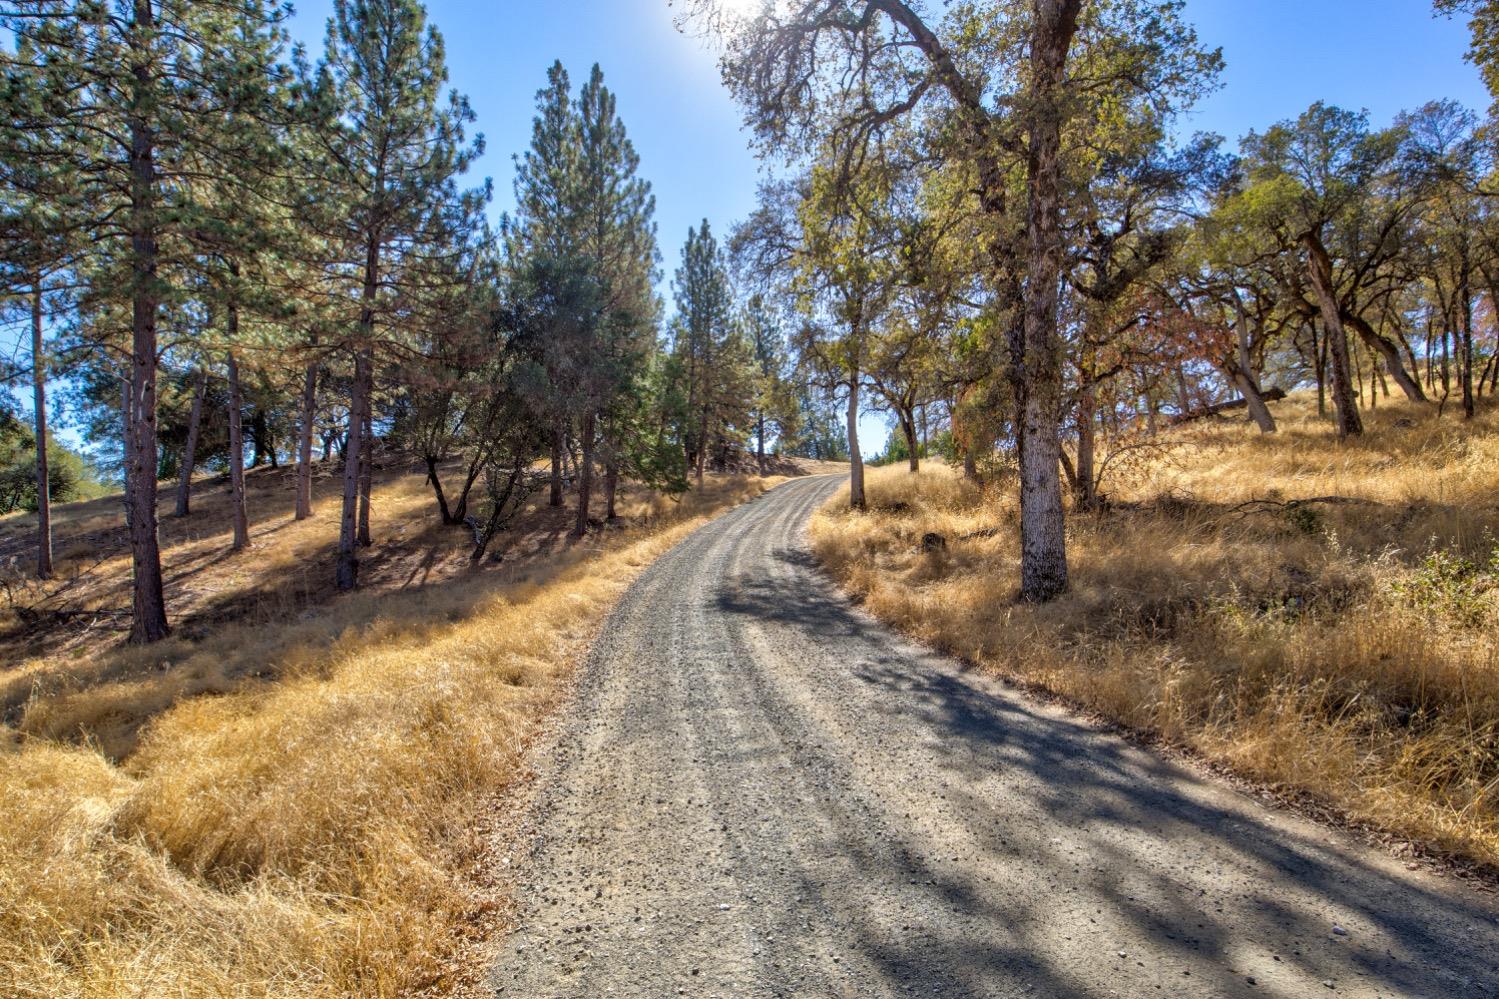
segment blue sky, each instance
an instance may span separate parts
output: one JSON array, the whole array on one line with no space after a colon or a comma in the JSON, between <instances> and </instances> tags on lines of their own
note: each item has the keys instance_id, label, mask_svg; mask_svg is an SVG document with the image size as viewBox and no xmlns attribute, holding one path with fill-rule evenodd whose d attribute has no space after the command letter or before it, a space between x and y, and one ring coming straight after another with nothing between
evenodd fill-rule
<instances>
[{"instance_id":1,"label":"blue sky","mask_svg":"<svg viewBox=\"0 0 1499 999\"><path fill-rule=\"evenodd\" d=\"M665 269L669 275L688 227L706 216L720 234L752 209L759 171L740 126L739 111L719 84L714 53L700 40L677 33L667 0L429 0L429 17L445 37L452 84L470 98L489 149L476 171L495 180L497 212L511 203L512 156L528 145L536 92L551 61L560 58L578 83L595 61L601 64L642 160L641 173L654 184ZM1395 112L1440 97L1453 97L1482 111L1488 104L1475 70L1462 61L1468 36L1463 22L1432 18L1427 0L1187 0L1187 13L1206 45L1222 45L1228 65L1221 90L1206 101L1187 126L1237 139L1243 132L1301 112L1315 99L1370 111L1376 125L1387 123ZM291 26L294 36L319 51L331 2L303 0Z\"/></svg>"},{"instance_id":2,"label":"blue sky","mask_svg":"<svg viewBox=\"0 0 1499 999\"><path fill-rule=\"evenodd\" d=\"M469 97L488 148L475 174L494 178L496 214L511 204L512 157L528 145L535 95L552 60L560 58L578 83L595 61L601 64L641 157L641 173L655 185L664 274L669 281L688 227L706 217L720 235L752 209L760 172L741 129L738 110L719 84L714 53L700 40L677 33L667 0L429 0L429 17L445 37L452 85ZM1217 132L1235 141L1244 132L1299 113L1316 99L1369 111L1375 125L1385 125L1397 111L1437 98L1455 98L1480 111L1489 103L1475 70L1462 60L1468 40L1464 23L1432 18L1429 0L1187 0L1187 13L1205 44L1222 46L1227 63L1222 89L1204 102L1185 127ZM303 0L289 27L314 55L320 52L331 0ZM880 449L887 433L878 415L867 417L860 436L866 452Z\"/></svg>"},{"instance_id":3,"label":"blue sky","mask_svg":"<svg viewBox=\"0 0 1499 999\"><path fill-rule=\"evenodd\" d=\"M494 179L497 212L511 205L512 156L528 145L535 94L551 61L560 58L577 84L595 61L601 64L641 158L641 172L655 187L664 276L669 281L688 227L706 217L720 236L753 208L759 169L741 129L739 111L719 83L714 53L705 42L674 30L674 9L661 0L429 0L429 18L444 35L452 84L469 97L488 148L476 170ZM1386 124L1399 111L1438 98L1455 98L1480 111L1489 103L1475 69L1462 60L1468 43L1465 22L1432 18L1430 0L1187 0L1186 13L1205 45L1222 46L1227 64L1221 87L1188 119L1187 129L1217 132L1234 141L1247 131L1299 113L1315 100L1368 110L1376 126ZM331 2L301 2L291 30L315 52L319 47ZM862 451L881 451L887 432L883 416L871 413L861 422Z\"/></svg>"}]
</instances>

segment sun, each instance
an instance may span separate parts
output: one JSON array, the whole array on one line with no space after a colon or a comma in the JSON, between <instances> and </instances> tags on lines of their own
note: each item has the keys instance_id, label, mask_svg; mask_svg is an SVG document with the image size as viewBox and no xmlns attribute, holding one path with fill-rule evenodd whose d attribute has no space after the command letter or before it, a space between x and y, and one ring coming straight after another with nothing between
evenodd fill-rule
<instances>
[{"instance_id":1,"label":"sun","mask_svg":"<svg viewBox=\"0 0 1499 999\"><path fill-rule=\"evenodd\" d=\"M734 19L749 20L761 14L767 5L767 0L719 0L723 12Z\"/></svg>"}]
</instances>

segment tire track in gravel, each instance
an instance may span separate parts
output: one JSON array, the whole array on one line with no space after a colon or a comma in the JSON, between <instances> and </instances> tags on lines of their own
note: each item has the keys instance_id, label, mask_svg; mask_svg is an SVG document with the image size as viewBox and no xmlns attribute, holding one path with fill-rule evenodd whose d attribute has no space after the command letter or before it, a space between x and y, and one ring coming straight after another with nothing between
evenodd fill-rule
<instances>
[{"instance_id":1,"label":"tire track in gravel","mask_svg":"<svg viewBox=\"0 0 1499 999\"><path fill-rule=\"evenodd\" d=\"M850 605L816 569L804 539L805 523L839 483L818 477L784 485L701 528L644 573L614 611L581 674L579 696L540 768L533 829L520 872L519 923L490 972L495 994L526 997L659 996L1499 996L1499 908L1492 898L1428 873L1414 872L1339 833L1281 812L901 639Z\"/></svg>"}]
</instances>

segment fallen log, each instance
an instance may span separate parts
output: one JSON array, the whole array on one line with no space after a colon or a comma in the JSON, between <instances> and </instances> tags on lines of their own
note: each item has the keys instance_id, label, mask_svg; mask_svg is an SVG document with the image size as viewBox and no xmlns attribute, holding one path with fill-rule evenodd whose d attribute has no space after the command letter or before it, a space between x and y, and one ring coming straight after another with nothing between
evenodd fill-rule
<instances>
[{"instance_id":1,"label":"fallen log","mask_svg":"<svg viewBox=\"0 0 1499 999\"><path fill-rule=\"evenodd\" d=\"M1248 402L1242 397L1187 413L1174 416L1169 422L1174 426L1206 418L1222 415L1229 412L1247 408ZM1277 386L1262 393L1262 399L1267 402L1279 401L1286 398L1286 392Z\"/></svg>"}]
</instances>

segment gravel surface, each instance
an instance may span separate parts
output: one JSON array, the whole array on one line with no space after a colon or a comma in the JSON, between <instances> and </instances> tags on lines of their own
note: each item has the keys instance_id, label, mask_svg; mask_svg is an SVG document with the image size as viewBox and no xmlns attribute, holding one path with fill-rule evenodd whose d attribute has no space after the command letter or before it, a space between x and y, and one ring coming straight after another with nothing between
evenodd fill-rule
<instances>
[{"instance_id":1,"label":"gravel surface","mask_svg":"<svg viewBox=\"0 0 1499 999\"><path fill-rule=\"evenodd\" d=\"M816 569L803 537L806 521L837 486L836 479L794 480L701 529L646 571L617 607L581 676L579 696L544 756L519 874L519 924L491 970L491 988L502 996L1499 996L1499 907L1491 896L1404 866L1340 833L1283 813L899 638L850 605Z\"/></svg>"}]
</instances>

